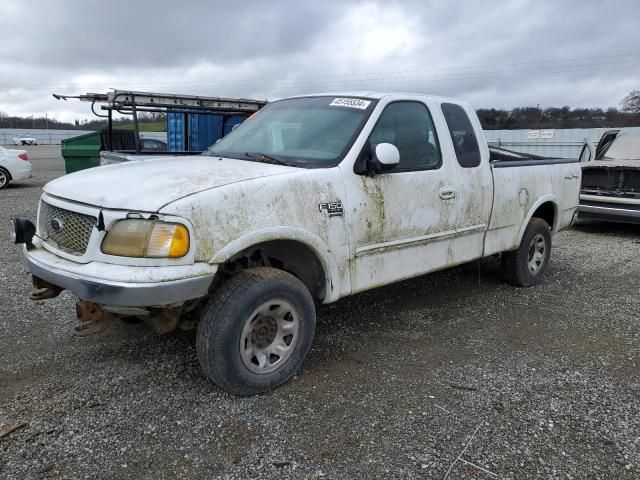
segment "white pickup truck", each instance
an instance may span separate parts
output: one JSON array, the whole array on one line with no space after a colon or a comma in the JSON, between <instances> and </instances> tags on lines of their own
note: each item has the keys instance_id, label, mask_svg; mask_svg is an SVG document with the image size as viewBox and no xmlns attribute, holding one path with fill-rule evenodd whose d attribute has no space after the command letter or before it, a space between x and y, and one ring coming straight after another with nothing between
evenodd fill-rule
<instances>
[{"instance_id":1,"label":"white pickup truck","mask_svg":"<svg viewBox=\"0 0 640 480\"><path fill-rule=\"evenodd\" d=\"M416 94L357 93L305 96L272 102L202 155L114 165L82 171L56 179L44 187L36 226L25 219L13 218L13 236L33 277L35 299L51 298L65 288L78 296L79 335L103 330L115 319L132 316L142 318L159 333L197 325L197 353L207 377L227 391L244 395L264 392L290 379L299 369L312 344L316 321L316 302L329 303L358 292L500 253L506 281L521 287L540 283L549 263L552 235L571 224L578 204L581 166L573 161L548 159L492 161L477 117L467 102Z\"/></svg>"}]
</instances>

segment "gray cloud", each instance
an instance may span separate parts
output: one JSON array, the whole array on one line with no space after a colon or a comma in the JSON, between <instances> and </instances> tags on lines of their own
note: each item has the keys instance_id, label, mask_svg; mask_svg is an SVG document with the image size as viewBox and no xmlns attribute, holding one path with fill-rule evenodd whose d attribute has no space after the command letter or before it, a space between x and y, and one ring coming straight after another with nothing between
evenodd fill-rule
<instances>
[{"instance_id":1,"label":"gray cloud","mask_svg":"<svg viewBox=\"0 0 640 480\"><path fill-rule=\"evenodd\" d=\"M316 5L299 2L278 2L274 5L263 2L158 1L134 2L129 0L101 1L69 0L61 4L47 0L19 1L21 21L16 17L16 35L7 40L10 47L5 54L9 60L52 66L68 65L73 68L86 70L117 66L128 67L182 66L205 60L216 62L235 60L240 56L250 59L291 53L304 48L321 32L323 24L336 15L338 2L326 2ZM314 20L294 22L295 17Z\"/></svg>"},{"instance_id":2,"label":"gray cloud","mask_svg":"<svg viewBox=\"0 0 640 480\"><path fill-rule=\"evenodd\" d=\"M467 98L479 107L509 107L527 105L615 106L632 88L640 88L640 32L636 26L640 5L636 0L612 2L596 1L429 2L425 1L365 2L303 2L286 0L269 2L157 1L149 2L73 0L63 3L40 0L2 0L0 13L5 29L0 45L0 111L16 114L45 114L67 119L90 116L86 104L54 101L51 92L76 93L104 91L111 87L210 95L270 98L315 91L346 90L415 91Z\"/></svg>"}]
</instances>

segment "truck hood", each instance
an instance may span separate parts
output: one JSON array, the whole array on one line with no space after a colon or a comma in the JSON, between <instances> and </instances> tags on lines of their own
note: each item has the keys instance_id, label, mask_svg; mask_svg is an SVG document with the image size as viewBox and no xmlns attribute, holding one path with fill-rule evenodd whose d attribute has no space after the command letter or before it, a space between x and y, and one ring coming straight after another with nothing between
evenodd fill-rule
<instances>
[{"instance_id":1,"label":"truck hood","mask_svg":"<svg viewBox=\"0 0 640 480\"><path fill-rule=\"evenodd\" d=\"M198 155L198 156L159 158L149 162L136 161L88 169L61 177L46 184L43 190L49 195L103 208L134 210L148 212L157 212L164 206L174 201L199 192L229 184L258 178L298 171L298 168L247 161Z\"/></svg>"}]
</instances>

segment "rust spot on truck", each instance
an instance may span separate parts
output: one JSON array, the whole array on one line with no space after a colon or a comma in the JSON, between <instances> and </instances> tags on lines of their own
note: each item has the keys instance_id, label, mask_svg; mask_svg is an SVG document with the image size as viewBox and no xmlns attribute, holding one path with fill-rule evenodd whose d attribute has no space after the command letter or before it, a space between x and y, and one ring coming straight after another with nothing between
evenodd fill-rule
<instances>
[{"instance_id":1,"label":"rust spot on truck","mask_svg":"<svg viewBox=\"0 0 640 480\"><path fill-rule=\"evenodd\" d=\"M115 313L109 310L124 312L123 308L113 307L108 307L94 303L78 300L76 304L76 316L79 323L74 329L74 335L81 337L85 337L103 332L109 329L114 321L130 318L133 316L127 313ZM177 329L183 319L181 318L182 306L144 310L146 309L139 309L140 319L144 321L156 334L164 334L169 333Z\"/></svg>"},{"instance_id":2,"label":"rust spot on truck","mask_svg":"<svg viewBox=\"0 0 640 480\"><path fill-rule=\"evenodd\" d=\"M103 310L100 305L93 303L80 300L76 304L76 314L79 324L74 329L74 335L82 337L104 332L110 327L112 323L118 316Z\"/></svg>"}]
</instances>

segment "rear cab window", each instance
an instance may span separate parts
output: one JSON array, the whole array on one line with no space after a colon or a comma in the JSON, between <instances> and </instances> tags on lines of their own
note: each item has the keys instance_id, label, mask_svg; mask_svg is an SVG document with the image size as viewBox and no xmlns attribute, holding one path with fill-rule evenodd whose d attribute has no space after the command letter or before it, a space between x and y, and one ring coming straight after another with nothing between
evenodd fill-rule
<instances>
[{"instance_id":1,"label":"rear cab window","mask_svg":"<svg viewBox=\"0 0 640 480\"><path fill-rule=\"evenodd\" d=\"M451 137L456 155L457 160L461 167L466 168L471 168L479 166L481 161L481 156L479 147L475 132L466 112L460 105L449 103L443 103L441 106Z\"/></svg>"}]
</instances>

